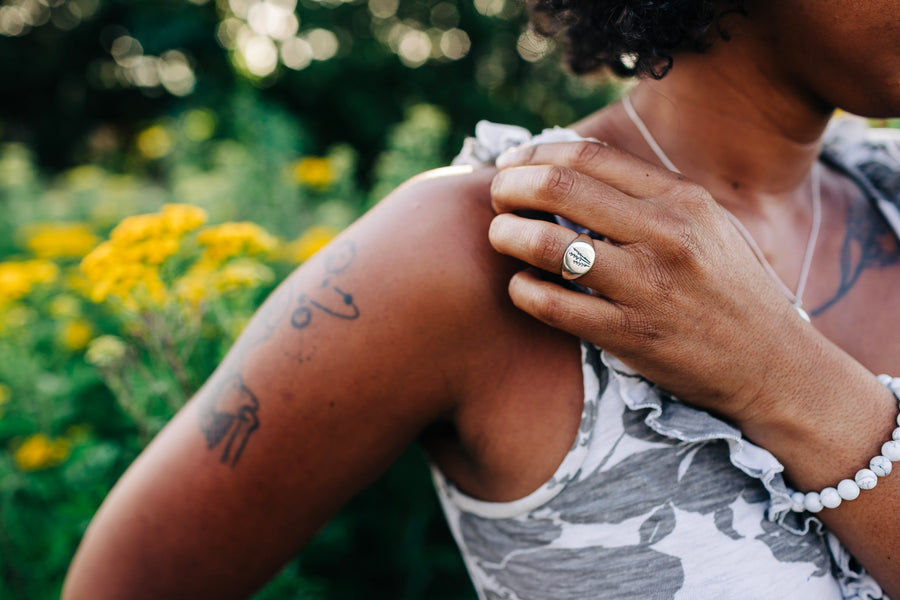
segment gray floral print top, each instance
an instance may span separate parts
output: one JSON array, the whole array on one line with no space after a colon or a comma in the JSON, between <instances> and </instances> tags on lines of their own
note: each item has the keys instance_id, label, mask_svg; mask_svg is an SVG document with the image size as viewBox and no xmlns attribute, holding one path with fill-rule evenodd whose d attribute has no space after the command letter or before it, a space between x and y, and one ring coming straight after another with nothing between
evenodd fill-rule
<instances>
[{"instance_id":1,"label":"gray floral print top","mask_svg":"<svg viewBox=\"0 0 900 600\"><path fill-rule=\"evenodd\" d=\"M433 477L441 504L481 600L667 599L720 598L737 599L885 599L877 583L858 566L837 540L809 513L792 511L791 494L782 477L783 466L767 451L742 438L739 430L703 411L682 404L608 354L586 342L582 344L584 405L578 437L552 478L528 496L512 502L484 502L463 494L434 467ZM841 120L830 129L822 160L853 178L900 236L900 137L891 132L871 130L853 120ZM535 136L518 127L481 122L454 164L490 165L499 153L512 146L584 139L571 130L556 128Z\"/></svg>"}]
</instances>

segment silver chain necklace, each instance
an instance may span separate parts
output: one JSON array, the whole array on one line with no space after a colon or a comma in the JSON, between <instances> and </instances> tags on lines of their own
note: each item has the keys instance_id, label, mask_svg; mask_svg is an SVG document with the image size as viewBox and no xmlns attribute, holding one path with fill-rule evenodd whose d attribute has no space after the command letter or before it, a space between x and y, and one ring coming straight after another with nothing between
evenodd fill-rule
<instances>
[{"instance_id":1,"label":"silver chain necklace","mask_svg":"<svg viewBox=\"0 0 900 600\"><path fill-rule=\"evenodd\" d=\"M796 311L805 321L810 322L810 315L802 308L802 296L805 289L821 225L822 212L821 201L821 182L820 167L817 161L813 166L811 172L812 224L802 264L796 292L792 292L781 279L767 260L758 244L743 224L729 211L724 207L720 206L754 253L760 263L773 280L777 283ZM623 106L628 116L652 151L664 166L670 170L680 174L679 170L663 151L635 110L629 96L625 95L622 100Z\"/></svg>"}]
</instances>

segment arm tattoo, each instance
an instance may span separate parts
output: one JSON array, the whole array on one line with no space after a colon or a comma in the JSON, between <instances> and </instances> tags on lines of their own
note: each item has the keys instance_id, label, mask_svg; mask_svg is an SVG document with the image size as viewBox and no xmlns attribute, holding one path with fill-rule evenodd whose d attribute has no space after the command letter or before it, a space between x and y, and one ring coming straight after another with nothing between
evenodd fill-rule
<instances>
[{"instance_id":1,"label":"arm tattoo","mask_svg":"<svg viewBox=\"0 0 900 600\"><path fill-rule=\"evenodd\" d=\"M239 373L249 350L267 342L290 315L288 321L294 330L302 330L308 326L315 314L323 314L343 320L355 320L361 315L352 294L331 283L332 279L341 275L349 268L355 258L356 252L354 242L347 240L337 245L324 261L324 276L315 292L298 294L294 305L295 292L291 282L274 294L264 305L250 329L245 334L245 350L236 357ZM209 450L221 447L220 462L233 468L239 460L251 436L260 426L259 412L260 402L256 395L246 384L241 374L235 374L221 384L199 408L199 426Z\"/></svg>"},{"instance_id":2,"label":"arm tattoo","mask_svg":"<svg viewBox=\"0 0 900 600\"><path fill-rule=\"evenodd\" d=\"M235 375L223 383L216 391L212 398L201 410L200 419L200 428L206 439L208 449L212 450L224 443L219 459L221 463L234 467L238 461L250 437L260 427L257 412L259 408L259 401L246 385L240 375Z\"/></svg>"},{"instance_id":3,"label":"arm tattoo","mask_svg":"<svg viewBox=\"0 0 900 600\"><path fill-rule=\"evenodd\" d=\"M354 302L352 294L345 292L338 287L330 284L333 276L339 275L349 267L355 257L355 247L352 242L346 241L337 247L335 251L326 258L325 265L326 276L321 282L318 289L322 290L328 287L332 293L324 292L313 298L304 293L298 297L299 306L293 312L291 316L291 325L296 329L302 329L309 325L313 316L312 310L307 304L331 316L347 320L353 320L359 317L360 312Z\"/></svg>"},{"instance_id":4,"label":"arm tattoo","mask_svg":"<svg viewBox=\"0 0 900 600\"><path fill-rule=\"evenodd\" d=\"M848 211L846 234L841 248L840 265L841 281L833 296L820 306L809 312L812 317L820 315L840 301L853 287L865 270L884 268L900 263L900 255L895 234L885 220L866 199L851 204Z\"/></svg>"}]
</instances>

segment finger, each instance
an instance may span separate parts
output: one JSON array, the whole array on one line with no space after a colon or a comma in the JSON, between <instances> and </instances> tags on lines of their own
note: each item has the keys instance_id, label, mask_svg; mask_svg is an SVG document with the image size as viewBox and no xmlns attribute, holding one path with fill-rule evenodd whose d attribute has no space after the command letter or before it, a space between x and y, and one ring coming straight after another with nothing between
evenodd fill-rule
<instances>
[{"instance_id":1,"label":"finger","mask_svg":"<svg viewBox=\"0 0 900 600\"><path fill-rule=\"evenodd\" d=\"M496 212L503 213L521 210L536 210L562 216L601 235L621 243L629 243L644 240L660 208L649 200L632 197L592 177L566 167L554 165L529 165L497 172L491 184L492 203Z\"/></svg>"},{"instance_id":2,"label":"finger","mask_svg":"<svg viewBox=\"0 0 900 600\"><path fill-rule=\"evenodd\" d=\"M556 274L563 273L563 261L567 248L576 238L576 234L570 229L548 222L524 218L510 214L501 214L493 219L489 232L490 242L497 251L516 258L540 269ZM631 280L637 270L632 256L626 251L609 243L580 236L578 240L591 242L595 251L593 263L587 272L577 278L579 283L594 290L600 295L613 300L625 300L629 290L634 289Z\"/></svg>"},{"instance_id":3,"label":"finger","mask_svg":"<svg viewBox=\"0 0 900 600\"><path fill-rule=\"evenodd\" d=\"M509 295L515 306L550 326L567 332L577 337L591 341L602 347L610 347L609 344L614 344L625 323L625 313L619 305L604 298L575 291L541 279L534 274L523 270L512 277L509 286Z\"/></svg>"},{"instance_id":4,"label":"finger","mask_svg":"<svg viewBox=\"0 0 900 600\"><path fill-rule=\"evenodd\" d=\"M632 154L601 142L591 141L583 141L522 146L508 150L499 156L495 165L502 170L514 167L530 165L558 165L589 175L626 194L641 198L653 198L662 195L674 185L686 180L683 176L648 162Z\"/></svg>"}]
</instances>

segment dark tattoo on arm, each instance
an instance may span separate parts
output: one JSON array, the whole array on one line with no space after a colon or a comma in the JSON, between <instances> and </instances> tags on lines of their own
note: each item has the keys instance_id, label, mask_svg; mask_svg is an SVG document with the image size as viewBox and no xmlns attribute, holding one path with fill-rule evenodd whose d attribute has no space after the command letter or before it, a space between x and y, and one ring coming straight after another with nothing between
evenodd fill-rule
<instances>
[{"instance_id":1,"label":"dark tattoo on arm","mask_svg":"<svg viewBox=\"0 0 900 600\"><path fill-rule=\"evenodd\" d=\"M809 313L814 317L820 315L840 301L854 286L863 272L869 269L879 269L900 263L900 256L894 232L874 206L868 200L862 199L851 204L848 210L846 234L841 248L840 265L841 280L838 288L830 299Z\"/></svg>"},{"instance_id":2,"label":"dark tattoo on arm","mask_svg":"<svg viewBox=\"0 0 900 600\"><path fill-rule=\"evenodd\" d=\"M328 315L345 320L353 320L359 317L360 312L354 301L352 294L346 292L334 285L330 285L332 277L342 274L350 265L355 257L355 247L352 242L347 241L337 247L335 251L326 258L325 264L326 276L320 283L319 290L329 289L329 291L317 293L312 297L305 293L298 297L299 306L294 310L291 316L291 325L296 329L302 329L309 325L312 320L313 312L309 305Z\"/></svg>"},{"instance_id":3,"label":"dark tattoo on arm","mask_svg":"<svg viewBox=\"0 0 900 600\"><path fill-rule=\"evenodd\" d=\"M235 375L222 384L200 414L200 428L206 439L208 449L212 450L224 443L219 459L221 463L234 467L238 461L250 437L259 427L258 411L260 402L244 383L240 375Z\"/></svg>"},{"instance_id":4,"label":"dark tattoo on arm","mask_svg":"<svg viewBox=\"0 0 900 600\"><path fill-rule=\"evenodd\" d=\"M324 276L316 291L295 296L294 286L289 282L266 302L254 322L251 329L246 332L245 350L236 357L237 372L218 387L199 408L199 427L210 451L221 447L220 462L233 467L237 464L252 434L260 428L259 410L260 404L258 397L246 384L240 373L248 351L268 341L287 320L294 330L304 330L317 313L344 320L355 320L361 315L352 294L331 283L332 278L339 277L350 267L356 255L355 244L347 239L336 246L324 261Z\"/></svg>"}]
</instances>

